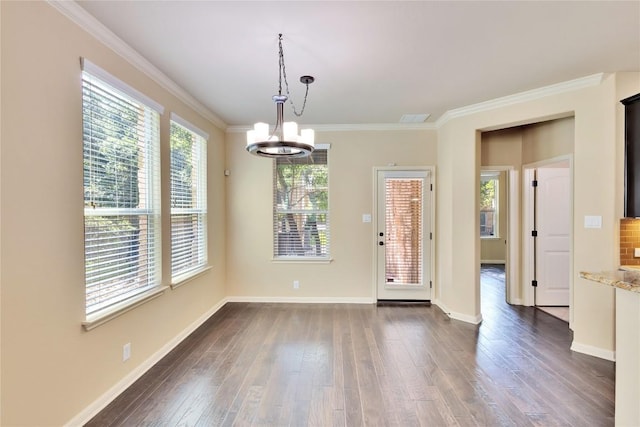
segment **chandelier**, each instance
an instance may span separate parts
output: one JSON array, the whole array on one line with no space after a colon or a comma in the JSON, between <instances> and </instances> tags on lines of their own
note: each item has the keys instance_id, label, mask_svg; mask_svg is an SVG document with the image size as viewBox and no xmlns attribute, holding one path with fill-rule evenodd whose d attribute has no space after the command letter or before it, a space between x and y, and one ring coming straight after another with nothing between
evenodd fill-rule
<instances>
[{"instance_id":1,"label":"chandelier","mask_svg":"<svg viewBox=\"0 0 640 427\"><path fill-rule=\"evenodd\" d=\"M277 109L276 121L273 131L269 132L269 124L260 122L255 124L254 129L247 132L247 151L255 155L274 158L279 157L302 157L310 155L314 149L314 129L302 129L299 134L296 122L284 122L284 104L289 100L296 116L301 117L305 108L310 84L314 82L314 77L307 75L300 77L300 82L306 85L304 100L301 110L299 114L290 98L289 87L287 80L282 45L282 34L279 34L279 85L278 94L272 97ZM282 83L283 79L285 83L286 95L282 95Z\"/></svg>"}]
</instances>

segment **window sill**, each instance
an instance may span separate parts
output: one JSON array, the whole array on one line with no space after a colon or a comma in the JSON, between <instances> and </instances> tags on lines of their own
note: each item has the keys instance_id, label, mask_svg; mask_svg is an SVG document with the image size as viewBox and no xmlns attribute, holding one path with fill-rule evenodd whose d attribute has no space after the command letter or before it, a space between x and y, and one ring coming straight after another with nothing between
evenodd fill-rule
<instances>
[{"instance_id":1,"label":"window sill","mask_svg":"<svg viewBox=\"0 0 640 427\"><path fill-rule=\"evenodd\" d=\"M503 239L499 236L480 236L481 240L498 240Z\"/></svg>"},{"instance_id":2,"label":"window sill","mask_svg":"<svg viewBox=\"0 0 640 427\"><path fill-rule=\"evenodd\" d=\"M169 287L167 286L161 286L143 293L135 297L87 316L86 320L82 324L83 327L87 332L111 320L116 318L129 311L137 307L162 295Z\"/></svg>"},{"instance_id":3,"label":"window sill","mask_svg":"<svg viewBox=\"0 0 640 427\"><path fill-rule=\"evenodd\" d=\"M278 258L273 258L272 261L274 263L288 263L309 264L329 264L334 260L331 258L320 258L298 257L280 257Z\"/></svg>"},{"instance_id":4,"label":"window sill","mask_svg":"<svg viewBox=\"0 0 640 427\"><path fill-rule=\"evenodd\" d=\"M174 279L170 285L173 290L199 277L208 271L213 267L208 265L199 269L191 271L185 274L178 276Z\"/></svg>"}]
</instances>

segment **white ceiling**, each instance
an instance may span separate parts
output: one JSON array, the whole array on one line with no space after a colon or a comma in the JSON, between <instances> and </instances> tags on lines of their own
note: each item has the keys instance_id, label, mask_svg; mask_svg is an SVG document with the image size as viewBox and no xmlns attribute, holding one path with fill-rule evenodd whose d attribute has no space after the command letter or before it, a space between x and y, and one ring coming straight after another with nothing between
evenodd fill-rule
<instances>
[{"instance_id":1,"label":"white ceiling","mask_svg":"<svg viewBox=\"0 0 640 427\"><path fill-rule=\"evenodd\" d=\"M78 1L81 6L220 118L228 125L248 125L257 121L275 121L275 107L270 97L277 92L278 74L277 33L283 33L284 56L293 100L299 110L305 88L297 79L307 73L315 77L304 116L295 120L308 124L375 124L398 123L403 114L431 113L430 123L449 110L601 72L640 71L640 1L580 1L496 2L424 1L256 1ZM284 119L294 119L291 109L287 107Z\"/></svg>"}]
</instances>

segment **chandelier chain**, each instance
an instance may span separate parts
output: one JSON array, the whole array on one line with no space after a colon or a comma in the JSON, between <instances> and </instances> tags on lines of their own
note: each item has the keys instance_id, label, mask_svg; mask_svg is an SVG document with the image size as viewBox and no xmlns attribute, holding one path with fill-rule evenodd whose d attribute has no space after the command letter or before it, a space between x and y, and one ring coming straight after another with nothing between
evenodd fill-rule
<instances>
[{"instance_id":1,"label":"chandelier chain","mask_svg":"<svg viewBox=\"0 0 640 427\"><path fill-rule=\"evenodd\" d=\"M298 112L294 104L290 95L289 85L287 80L285 63L282 45L282 34L279 34L279 94L282 95L282 83L283 77L285 83L286 95L292 108L294 113L297 117L301 117L303 114L306 106L309 89L309 83L305 83L306 88L303 102L302 107L300 112Z\"/></svg>"}]
</instances>

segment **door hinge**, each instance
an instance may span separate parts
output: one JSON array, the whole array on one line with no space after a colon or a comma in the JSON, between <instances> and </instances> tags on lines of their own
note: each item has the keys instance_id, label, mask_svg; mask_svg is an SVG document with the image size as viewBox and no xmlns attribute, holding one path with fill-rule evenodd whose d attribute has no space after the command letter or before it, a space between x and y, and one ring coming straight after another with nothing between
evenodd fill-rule
<instances>
[{"instance_id":1,"label":"door hinge","mask_svg":"<svg viewBox=\"0 0 640 427\"><path fill-rule=\"evenodd\" d=\"M433 191L433 184L430 184L430 191Z\"/></svg>"},{"instance_id":2,"label":"door hinge","mask_svg":"<svg viewBox=\"0 0 640 427\"><path fill-rule=\"evenodd\" d=\"M432 281L428 282L430 283L430 290L432 287Z\"/></svg>"},{"instance_id":3,"label":"door hinge","mask_svg":"<svg viewBox=\"0 0 640 427\"><path fill-rule=\"evenodd\" d=\"M537 180L533 180L531 183L532 187L536 187L538 186L538 182Z\"/></svg>"},{"instance_id":4,"label":"door hinge","mask_svg":"<svg viewBox=\"0 0 640 427\"><path fill-rule=\"evenodd\" d=\"M531 236L533 237L537 237L538 235L538 234L537 230L532 230L531 232Z\"/></svg>"},{"instance_id":5,"label":"door hinge","mask_svg":"<svg viewBox=\"0 0 640 427\"><path fill-rule=\"evenodd\" d=\"M532 280L531 284L533 287L537 287L538 285L538 284L537 280Z\"/></svg>"},{"instance_id":6,"label":"door hinge","mask_svg":"<svg viewBox=\"0 0 640 427\"><path fill-rule=\"evenodd\" d=\"M429 235L431 241L432 239L433 241L433 234L434 233L430 232L430 237Z\"/></svg>"}]
</instances>

